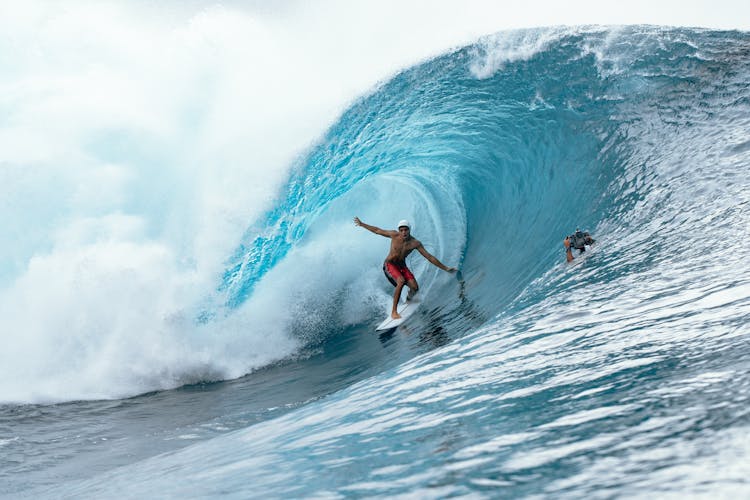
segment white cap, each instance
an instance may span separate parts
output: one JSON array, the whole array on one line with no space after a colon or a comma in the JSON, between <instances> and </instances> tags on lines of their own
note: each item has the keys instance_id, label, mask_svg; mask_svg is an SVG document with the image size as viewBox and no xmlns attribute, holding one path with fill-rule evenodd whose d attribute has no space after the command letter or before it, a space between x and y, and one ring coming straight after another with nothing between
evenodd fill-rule
<instances>
[{"instance_id":1,"label":"white cap","mask_svg":"<svg viewBox=\"0 0 750 500\"><path fill-rule=\"evenodd\" d=\"M404 226L410 229L411 226L408 220L403 219L398 222L398 224L397 228L403 227Z\"/></svg>"}]
</instances>

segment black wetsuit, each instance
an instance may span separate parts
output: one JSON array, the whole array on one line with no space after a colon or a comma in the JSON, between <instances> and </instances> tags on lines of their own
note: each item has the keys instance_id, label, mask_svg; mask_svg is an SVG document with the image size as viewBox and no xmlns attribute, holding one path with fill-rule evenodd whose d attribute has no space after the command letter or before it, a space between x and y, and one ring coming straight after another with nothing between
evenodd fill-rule
<instances>
[{"instance_id":1,"label":"black wetsuit","mask_svg":"<svg viewBox=\"0 0 750 500\"><path fill-rule=\"evenodd\" d=\"M577 231L568 237L570 244L571 248L574 248L578 250L582 253L585 251L585 245L589 245L593 244L595 240L592 238L588 232Z\"/></svg>"}]
</instances>

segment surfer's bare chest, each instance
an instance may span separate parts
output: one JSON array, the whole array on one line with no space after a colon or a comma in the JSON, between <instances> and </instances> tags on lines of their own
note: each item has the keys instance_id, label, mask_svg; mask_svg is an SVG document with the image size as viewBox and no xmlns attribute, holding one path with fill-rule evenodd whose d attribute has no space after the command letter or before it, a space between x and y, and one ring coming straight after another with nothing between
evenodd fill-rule
<instances>
[{"instance_id":1,"label":"surfer's bare chest","mask_svg":"<svg viewBox=\"0 0 750 500\"><path fill-rule=\"evenodd\" d=\"M390 253L389 257L396 258L405 259L411 251L418 247L419 243L417 239L411 238L405 240L400 237L395 237L391 239L391 246Z\"/></svg>"}]
</instances>

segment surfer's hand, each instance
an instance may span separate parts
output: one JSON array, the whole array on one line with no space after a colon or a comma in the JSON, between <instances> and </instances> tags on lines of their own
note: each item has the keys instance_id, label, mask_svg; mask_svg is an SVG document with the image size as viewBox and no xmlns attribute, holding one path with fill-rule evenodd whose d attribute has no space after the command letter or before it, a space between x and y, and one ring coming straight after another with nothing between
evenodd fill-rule
<instances>
[{"instance_id":1,"label":"surfer's hand","mask_svg":"<svg viewBox=\"0 0 750 500\"><path fill-rule=\"evenodd\" d=\"M454 273L457 272L457 268L451 267L447 268L446 271L450 273Z\"/></svg>"},{"instance_id":2,"label":"surfer's hand","mask_svg":"<svg viewBox=\"0 0 750 500\"><path fill-rule=\"evenodd\" d=\"M355 216L353 220L355 225L357 226L361 226L361 220L357 217Z\"/></svg>"}]
</instances>

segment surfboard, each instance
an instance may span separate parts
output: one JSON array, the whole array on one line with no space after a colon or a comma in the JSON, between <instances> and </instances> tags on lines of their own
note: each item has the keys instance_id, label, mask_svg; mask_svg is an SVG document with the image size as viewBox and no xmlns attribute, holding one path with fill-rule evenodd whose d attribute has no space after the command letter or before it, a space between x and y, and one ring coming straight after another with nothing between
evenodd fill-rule
<instances>
[{"instance_id":1,"label":"surfboard","mask_svg":"<svg viewBox=\"0 0 750 500\"><path fill-rule=\"evenodd\" d=\"M419 305L419 301L415 299L414 300L399 303L397 310L402 317L398 319L391 318L390 313L390 308L385 320L378 325L376 331L386 330L396 328L409 318L415 312Z\"/></svg>"}]
</instances>

